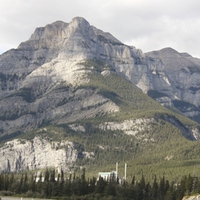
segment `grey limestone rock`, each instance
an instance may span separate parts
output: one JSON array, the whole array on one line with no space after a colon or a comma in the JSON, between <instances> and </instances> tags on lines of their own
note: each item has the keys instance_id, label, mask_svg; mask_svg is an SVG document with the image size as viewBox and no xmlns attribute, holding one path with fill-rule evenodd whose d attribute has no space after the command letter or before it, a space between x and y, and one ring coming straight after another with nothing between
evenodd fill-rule
<instances>
[{"instance_id":1,"label":"grey limestone rock","mask_svg":"<svg viewBox=\"0 0 200 200\"><path fill-rule=\"evenodd\" d=\"M0 155L1 153L0 162L0 172L4 171L13 172L21 170L34 170L43 169L48 167L52 167L58 170L70 171L70 169L75 161L76 161L78 156L78 152L75 147L73 143L68 141L62 141L58 142L52 141L48 138L35 137L35 138L29 141L27 140L20 140L16 139L5 143L0 149Z\"/></svg>"},{"instance_id":2,"label":"grey limestone rock","mask_svg":"<svg viewBox=\"0 0 200 200\"><path fill-rule=\"evenodd\" d=\"M58 124L67 123L76 123L77 120L118 112L120 109L112 100L101 95L96 90L80 87L90 82L88 74L94 73L95 70L93 66L88 67L84 63L88 61L100 61L106 63L107 67L100 72L102 76L108 76L112 73L117 73L148 94L154 94L152 97L166 107L175 106L184 114L191 118L197 117L200 113L200 78L200 59L195 58L185 53L180 53L170 48L166 48L159 51L144 53L139 49L123 44L109 33L106 33L89 24L86 20L80 17L76 17L69 23L58 21L40 28L36 28L35 32L31 35L30 39L21 43L17 49L11 49L0 56L0 136L20 131L23 132L35 129L46 123ZM32 142L15 140L6 143L1 149L1 170L14 171L20 169L30 169L41 168L47 166L57 166L74 162L77 157L77 152L72 143L64 143L70 147L67 151L61 148L57 151L48 140L35 138ZM127 134L136 134L133 129L140 127L140 123L146 123L146 128L148 128L148 124L152 119L141 119L122 122L118 125L113 122L102 125L102 129L106 127L115 130L119 128ZM199 139L199 131L196 129L190 132L183 128L184 135L195 139ZM71 125L72 129L84 131L84 127ZM49 154L58 156L60 158L54 163ZM91 157L94 155L86 152L86 157ZM181 128L176 121L171 120L171 123L177 124ZM55 142L55 146L62 145ZM49 158L43 160L45 156ZM128 124L132 126L128 128Z\"/></svg>"},{"instance_id":3,"label":"grey limestone rock","mask_svg":"<svg viewBox=\"0 0 200 200\"><path fill-rule=\"evenodd\" d=\"M109 64L116 73L120 74L139 88L145 93L152 91L156 91L164 95L160 98L154 98L164 106L174 106L174 100L189 102L191 105L179 108L185 115L192 118L200 114L199 108L200 104L199 98L200 94L199 89L200 60L185 53L179 53L171 48L167 48L159 51L150 52L145 54L140 50L132 46L125 45L115 38L110 33L106 33L92 26L84 19L80 17L76 17L69 23L58 21L40 28L37 28L28 41L22 42L17 49L13 49L0 56L0 114L1 134L22 130L28 130L36 128L45 121L54 122L72 121L86 117L94 116L99 113L117 112L119 109L111 100L99 96L93 91L81 91L77 87L90 81L89 80L87 74L92 72L93 68L86 68L83 63L87 60L100 60ZM83 109L87 106L85 102L90 102L90 108L87 112ZM108 70L103 70L102 75L108 75L112 72ZM102 105L97 108L96 103Z\"/></svg>"}]
</instances>

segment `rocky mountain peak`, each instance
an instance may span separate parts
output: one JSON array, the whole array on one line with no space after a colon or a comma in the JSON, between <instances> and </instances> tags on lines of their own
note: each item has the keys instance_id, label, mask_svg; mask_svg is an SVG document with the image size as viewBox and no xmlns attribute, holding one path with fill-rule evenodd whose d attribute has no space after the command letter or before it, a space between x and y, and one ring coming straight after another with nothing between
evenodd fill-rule
<instances>
[{"instance_id":1,"label":"rocky mountain peak","mask_svg":"<svg viewBox=\"0 0 200 200\"><path fill-rule=\"evenodd\" d=\"M122 43L109 33L100 30L91 25L83 18L79 17L75 17L68 23L57 21L44 27L37 28L28 41L22 42L18 49L10 51L0 57L0 84L0 108L2 127L2 134L20 130L23 126L25 131L29 124L30 129L35 128L44 121L56 122L71 121L97 115L100 113L118 112L120 107L107 98L102 97L93 91L89 91L82 90L75 93L73 88L67 92L64 90L59 90L56 88L69 87L76 87L89 82L88 73L99 72L103 75L112 72L117 73L126 79L146 93L150 90L158 91L161 96L164 97L167 105L172 105L174 100L181 99L188 101L197 106L200 105L198 94L199 90L198 82L196 76L198 69L199 61L191 58L185 57L171 48L167 48L145 54L140 50ZM90 98L91 108L98 102L106 107L96 109L94 113L85 113L84 107ZM78 111L83 111L82 115L75 114L71 104L65 103L70 99L79 98L81 100L73 104ZM7 114L11 110L15 110L14 114L11 113ZM193 110L188 113L193 115ZM105 106L110 104L110 108ZM195 115L199 115L198 111Z\"/></svg>"},{"instance_id":2,"label":"rocky mountain peak","mask_svg":"<svg viewBox=\"0 0 200 200\"><path fill-rule=\"evenodd\" d=\"M166 48L159 51L150 52L146 54L132 46L125 45L109 33L100 30L91 25L84 18L76 17L68 23L57 21L44 27L37 28L28 41L22 42L18 48L7 52L0 57L0 139L9 137L11 138L18 134L42 134L46 135L57 134L62 130L63 134L69 130L69 134L73 134L77 131L89 134L90 126L84 123L95 120L95 129L118 131L145 141L148 136L143 140L142 134L152 127L157 126L160 116L165 121L175 127L187 138L191 140L200 140L200 126L185 126L184 122L170 115L153 115L157 113L172 112L165 109L142 92L146 93L164 106L175 106L179 111L192 118L200 116L200 103L199 99L200 93L200 61L185 54L181 54L171 48ZM66 142L62 144L50 142L45 139L40 143L41 138L36 138L31 141L19 140L7 144L6 150L0 148L0 153L5 155L0 162L0 170L14 170L25 169L28 165L31 170L38 167L53 166L63 166L71 162L75 162L79 155L73 143ZM64 159L54 163L54 159L48 160L47 152L55 157ZM9 162L3 162L7 157L11 157ZM27 149L33 142L35 147ZM12 160L12 152L17 152ZM63 148L69 147L67 151L59 149ZM22 154L27 160L21 159ZM53 125L48 130L48 124ZM37 160L37 156L43 158ZM137 120L138 116L143 118ZM153 116L157 116L154 120Z\"/></svg>"},{"instance_id":3,"label":"rocky mountain peak","mask_svg":"<svg viewBox=\"0 0 200 200\"><path fill-rule=\"evenodd\" d=\"M73 26L75 28L85 29L89 27L90 27L90 25L88 21L81 17L77 17L73 18L69 24L69 26Z\"/></svg>"},{"instance_id":4,"label":"rocky mountain peak","mask_svg":"<svg viewBox=\"0 0 200 200\"><path fill-rule=\"evenodd\" d=\"M29 40L33 40L48 39L48 38L50 39L56 36L62 35L63 30L66 29L66 28L68 24L64 22L60 21L57 21L51 24L49 24L44 27L36 28L35 32L32 34Z\"/></svg>"},{"instance_id":5,"label":"rocky mountain peak","mask_svg":"<svg viewBox=\"0 0 200 200\"><path fill-rule=\"evenodd\" d=\"M62 48L63 44L65 45L70 38L76 37L74 38L90 35L89 32L91 32L91 28L89 23L83 18L79 17L73 18L70 23L66 23L62 21L57 21L51 24L46 25L45 27L41 27L37 28L31 36L29 40L25 42L23 42L19 45L18 49L22 49L26 50L28 48L33 48L33 50L41 49Z\"/></svg>"},{"instance_id":6,"label":"rocky mountain peak","mask_svg":"<svg viewBox=\"0 0 200 200\"><path fill-rule=\"evenodd\" d=\"M84 19L85 18L80 17L76 17L72 19L70 23L66 23L62 21L57 21L47 25L44 27L42 27L36 28L35 32L32 35L29 40L33 40L48 39L48 38L51 39L54 37L68 38L72 34L77 30L83 32L82 30L89 30L90 26L89 22Z\"/></svg>"},{"instance_id":7,"label":"rocky mountain peak","mask_svg":"<svg viewBox=\"0 0 200 200\"><path fill-rule=\"evenodd\" d=\"M180 55L179 54L177 51L170 47L167 47L160 50L156 51L153 51L146 54L154 57L168 57Z\"/></svg>"}]
</instances>

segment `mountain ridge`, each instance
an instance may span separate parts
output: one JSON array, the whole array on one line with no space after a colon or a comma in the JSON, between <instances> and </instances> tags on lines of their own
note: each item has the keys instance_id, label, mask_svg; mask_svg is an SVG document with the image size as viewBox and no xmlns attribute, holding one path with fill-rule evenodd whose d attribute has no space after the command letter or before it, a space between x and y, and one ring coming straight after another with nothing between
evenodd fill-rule
<instances>
[{"instance_id":1,"label":"mountain ridge","mask_svg":"<svg viewBox=\"0 0 200 200\"><path fill-rule=\"evenodd\" d=\"M125 45L109 33L104 32L92 26L84 18L76 17L69 23L58 21L35 30L30 39L20 44L18 48L9 51L0 56L0 133L2 160L1 171L13 171L31 169L62 166L66 171L72 170L74 166L89 165L93 166L92 161L99 162L105 154L104 150L110 149L109 154L114 162L123 157L132 162L132 154L139 159L139 151L145 158L145 148L155 154L154 148L159 149L159 145L169 142L173 147L173 155L168 155L169 150L159 157L159 161L171 156L175 159L179 159L174 143L176 137L181 141L186 139L188 147L191 141L200 139L200 125L190 119L198 120L199 112L198 89L199 60L187 55L168 48L159 51L144 53L132 46ZM63 160L56 162L56 166L51 161L45 163L39 159L42 149L41 145L37 146L34 140L41 140L47 148L55 154L63 155ZM35 147L29 149L30 160L24 150L29 143L35 143ZM71 147L66 151L67 144L59 146L61 140L71 143ZM9 152L18 149L14 156ZM59 147L54 149L55 140ZM67 151L76 153L71 156ZM193 92L190 96L188 87ZM112 141L117 139L118 145ZM117 148L121 153L117 155ZM41 149L37 152L33 149Z\"/></svg>"}]
</instances>

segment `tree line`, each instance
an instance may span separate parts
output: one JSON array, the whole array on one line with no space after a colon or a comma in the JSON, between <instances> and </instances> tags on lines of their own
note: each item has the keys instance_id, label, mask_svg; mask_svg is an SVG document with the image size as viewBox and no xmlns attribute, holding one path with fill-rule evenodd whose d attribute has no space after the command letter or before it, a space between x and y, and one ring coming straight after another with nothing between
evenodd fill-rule
<instances>
[{"instance_id":1,"label":"tree line","mask_svg":"<svg viewBox=\"0 0 200 200\"><path fill-rule=\"evenodd\" d=\"M0 174L0 195L10 195L23 197L42 198L51 198L71 200L71 199L84 200L96 200L94 199L102 200L106 199L115 200L121 199L126 200L182 200L183 196L195 194L200 193L200 177L193 177L189 175L182 178L181 183L171 183L163 177L158 179L155 175L153 183L146 182L144 175L142 175L140 180L136 180L134 176L131 182L121 181L123 182L119 183L119 179L114 177L110 177L109 180L105 180L101 177L86 178L85 169L83 169L82 175L70 174L66 177L62 170L60 174L56 174L54 170L45 169L47 170L38 176L33 174L28 175L28 173L16 174L13 173L9 174L5 173Z\"/></svg>"}]
</instances>

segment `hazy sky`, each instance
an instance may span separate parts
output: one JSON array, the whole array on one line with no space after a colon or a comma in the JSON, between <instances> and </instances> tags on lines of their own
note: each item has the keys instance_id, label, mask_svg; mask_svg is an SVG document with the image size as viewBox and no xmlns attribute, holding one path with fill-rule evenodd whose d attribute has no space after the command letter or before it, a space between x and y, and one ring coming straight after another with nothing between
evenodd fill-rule
<instances>
[{"instance_id":1,"label":"hazy sky","mask_svg":"<svg viewBox=\"0 0 200 200\"><path fill-rule=\"evenodd\" d=\"M196 57L200 57L200 0L0 0L0 54L12 48L16 48L22 42L28 40L31 35L34 31L36 27L41 27L59 20L66 22L70 22L72 18L77 16L84 17L92 25L106 32L109 32L123 43L134 46L140 49L144 52L161 49L165 47L171 47L180 52L186 52Z\"/></svg>"}]
</instances>

